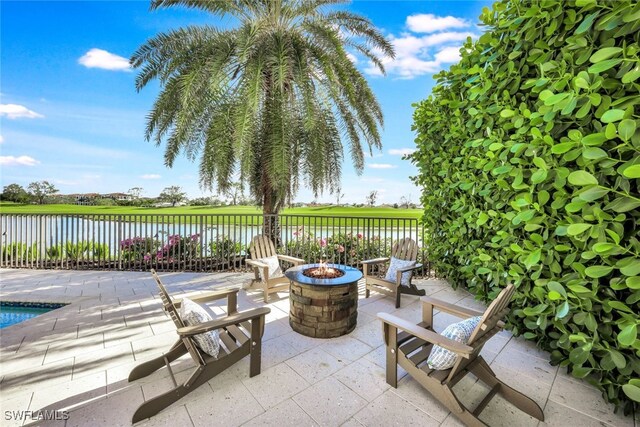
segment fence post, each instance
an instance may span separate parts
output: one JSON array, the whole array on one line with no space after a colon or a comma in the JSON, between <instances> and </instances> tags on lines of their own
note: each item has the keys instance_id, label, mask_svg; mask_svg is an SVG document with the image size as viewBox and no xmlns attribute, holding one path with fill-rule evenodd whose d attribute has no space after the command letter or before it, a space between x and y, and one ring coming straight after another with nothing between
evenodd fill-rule
<instances>
[{"instance_id":1,"label":"fence post","mask_svg":"<svg viewBox=\"0 0 640 427\"><path fill-rule=\"evenodd\" d=\"M118 214L117 218L117 222L116 245L116 251L118 262L118 270L122 270L122 254L120 242L122 241L122 216Z\"/></svg>"}]
</instances>

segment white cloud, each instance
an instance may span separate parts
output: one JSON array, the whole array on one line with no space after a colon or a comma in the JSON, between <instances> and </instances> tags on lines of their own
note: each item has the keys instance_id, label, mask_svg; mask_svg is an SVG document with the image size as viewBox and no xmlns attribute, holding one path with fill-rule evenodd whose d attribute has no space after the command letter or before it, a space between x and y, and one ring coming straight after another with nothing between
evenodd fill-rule
<instances>
[{"instance_id":1,"label":"white cloud","mask_svg":"<svg viewBox=\"0 0 640 427\"><path fill-rule=\"evenodd\" d=\"M24 106L15 104L0 104L0 117L5 115L8 119L27 118L43 118L44 116L29 109Z\"/></svg>"},{"instance_id":2,"label":"white cloud","mask_svg":"<svg viewBox=\"0 0 640 427\"><path fill-rule=\"evenodd\" d=\"M435 56L435 61L442 63L453 63L457 62L460 58L460 47L448 47L439 51Z\"/></svg>"},{"instance_id":3,"label":"white cloud","mask_svg":"<svg viewBox=\"0 0 640 427\"><path fill-rule=\"evenodd\" d=\"M4 141L4 138L1 134L0 136L0 143L1 145Z\"/></svg>"},{"instance_id":4,"label":"white cloud","mask_svg":"<svg viewBox=\"0 0 640 427\"><path fill-rule=\"evenodd\" d=\"M388 74L403 79L411 79L419 76L438 72L450 64L457 62L460 57L459 50L464 41L469 37L478 37L471 30L454 30L458 28L470 26L469 22L463 19L450 16L442 17L426 14L408 16L407 21L407 26L410 31L397 34L390 34L388 38L394 47L396 55L395 60L381 55L381 60ZM364 68L364 72L372 76L378 76L382 74L371 62Z\"/></svg>"},{"instance_id":5,"label":"white cloud","mask_svg":"<svg viewBox=\"0 0 640 427\"><path fill-rule=\"evenodd\" d=\"M351 53L348 53L346 54L349 59L353 64L357 64L359 62L358 59L355 55Z\"/></svg>"},{"instance_id":6,"label":"white cloud","mask_svg":"<svg viewBox=\"0 0 640 427\"><path fill-rule=\"evenodd\" d=\"M128 59L123 57L98 48L91 48L86 54L79 58L78 62L88 68L96 68L119 71L132 71Z\"/></svg>"},{"instance_id":7,"label":"white cloud","mask_svg":"<svg viewBox=\"0 0 640 427\"><path fill-rule=\"evenodd\" d=\"M377 169L390 169L398 167L396 166L391 164L379 163L372 163L368 165L370 168Z\"/></svg>"},{"instance_id":8,"label":"white cloud","mask_svg":"<svg viewBox=\"0 0 640 427\"><path fill-rule=\"evenodd\" d=\"M19 157L11 156L0 156L0 165L7 166L13 166L17 165L28 166L33 166L40 163L39 161L29 156L17 156Z\"/></svg>"},{"instance_id":9,"label":"white cloud","mask_svg":"<svg viewBox=\"0 0 640 427\"><path fill-rule=\"evenodd\" d=\"M421 75L438 72L444 68L445 64L456 63L459 59L459 50L463 41L475 34L468 32L444 32L418 37L411 35L404 35L400 37L391 36L390 39L396 49L396 59L383 57L382 61L389 75L396 75L404 79L410 79ZM363 71L371 75L381 75L378 69L371 64Z\"/></svg>"},{"instance_id":10,"label":"white cloud","mask_svg":"<svg viewBox=\"0 0 640 427\"><path fill-rule=\"evenodd\" d=\"M149 180L160 179L161 177L161 175L157 174L145 174L140 176L141 179Z\"/></svg>"},{"instance_id":11,"label":"white cloud","mask_svg":"<svg viewBox=\"0 0 640 427\"><path fill-rule=\"evenodd\" d=\"M406 155L414 153L416 150L417 149L409 148L403 148L399 149L392 149L388 150L388 153L391 155Z\"/></svg>"},{"instance_id":12,"label":"white cloud","mask_svg":"<svg viewBox=\"0 0 640 427\"><path fill-rule=\"evenodd\" d=\"M406 24L410 31L421 33L430 33L451 28L460 28L470 26L469 22L464 19L458 18L451 16L446 16L442 17L431 14L417 14L406 17Z\"/></svg>"}]
</instances>

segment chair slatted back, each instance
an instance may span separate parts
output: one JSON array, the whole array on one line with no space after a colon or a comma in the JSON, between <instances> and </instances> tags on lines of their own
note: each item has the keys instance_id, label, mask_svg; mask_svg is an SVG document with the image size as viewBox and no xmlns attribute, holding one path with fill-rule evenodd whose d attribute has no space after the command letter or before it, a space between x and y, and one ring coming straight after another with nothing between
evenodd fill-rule
<instances>
[{"instance_id":1,"label":"chair slatted back","mask_svg":"<svg viewBox=\"0 0 640 427\"><path fill-rule=\"evenodd\" d=\"M509 310L508 306L515 291L515 288L513 284L509 284L506 288L501 291L499 295L495 298L486 310L483 315L480 322L471 335L469 341L469 345L472 345L479 340L485 335L490 332L493 334L498 331L493 331L501 320L505 317Z\"/></svg>"},{"instance_id":2,"label":"chair slatted back","mask_svg":"<svg viewBox=\"0 0 640 427\"><path fill-rule=\"evenodd\" d=\"M178 310L169 294L160 279L155 270L152 269L151 272L158 286L164 310L168 313L177 328L181 328L187 326L182 320ZM193 340L189 337L184 337L182 339L193 360L202 365L206 364L204 360L197 349Z\"/></svg>"},{"instance_id":3,"label":"chair slatted back","mask_svg":"<svg viewBox=\"0 0 640 427\"><path fill-rule=\"evenodd\" d=\"M485 311L479 323L472 333L467 344L474 348L471 358L458 357L456 362L447 376L445 382L452 381L464 373L463 369L468 365L473 362L480 352L487 341L500 330L498 323L504 318L509 311L508 306L515 290L514 284L509 284L494 300Z\"/></svg>"},{"instance_id":4,"label":"chair slatted back","mask_svg":"<svg viewBox=\"0 0 640 427\"><path fill-rule=\"evenodd\" d=\"M403 260L413 261L417 259L418 247L417 243L413 239L409 238L407 238L400 240L396 241L392 248L391 255L396 258Z\"/></svg>"},{"instance_id":5,"label":"chair slatted back","mask_svg":"<svg viewBox=\"0 0 640 427\"><path fill-rule=\"evenodd\" d=\"M255 260L258 259L270 257L276 255L276 249L274 243L267 236L263 235L257 235L252 238L249 250L251 258Z\"/></svg>"}]
</instances>

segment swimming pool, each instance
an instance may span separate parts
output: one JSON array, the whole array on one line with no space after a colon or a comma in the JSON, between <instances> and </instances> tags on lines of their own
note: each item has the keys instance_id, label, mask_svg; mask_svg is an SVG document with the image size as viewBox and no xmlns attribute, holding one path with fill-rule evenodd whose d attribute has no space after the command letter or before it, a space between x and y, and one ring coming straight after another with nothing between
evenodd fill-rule
<instances>
[{"instance_id":1,"label":"swimming pool","mask_svg":"<svg viewBox=\"0 0 640 427\"><path fill-rule=\"evenodd\" d=\"M43 303L21 302L14 302L0 301L0 329L19 323L55 309L65 306L67 304L57 303Z\"/></svg>"}]
</instances>

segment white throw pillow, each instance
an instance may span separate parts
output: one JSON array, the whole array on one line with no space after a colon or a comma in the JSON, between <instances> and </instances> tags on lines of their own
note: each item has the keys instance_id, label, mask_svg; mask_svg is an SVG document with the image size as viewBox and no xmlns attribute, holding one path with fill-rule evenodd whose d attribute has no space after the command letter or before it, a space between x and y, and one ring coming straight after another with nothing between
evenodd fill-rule
<instances>
[{"instance_id":1,"label":"white throw pillow","mask_svg":"<svg viewBox=\"0 0 640 427\"><path fill-rule=\"evenodd\" d=\"M476 316L464 320L460 322L449 325L440 335L458 342L465 344L467 344L471 335L481 320L481 316ZM439 370L445 370L453 367L457 358L457 354L438 345L434 345L427 361L428 366L432 369Z\"/></svg>"},{"instance_id":2,"label":"white throw pillow","mask_svg":"<svg viewBox=\"0 0 640 427\"><path fill-rule=\"evenodd\" d=\"M267 265L268 267L269 278L274 278L283 277L284 275L282 271L280 266L279 261L276 255L268 257L258 259L256 260ZM262 279L262 269L259 269L259 274Z\"/></svg>"},{"instance_id":3,"label":"white throw pillow","mask_svg":"<svg viewBox=\"0 0 640 427\"><path fill-rule=\"evenodd\" d=\"M206 310L197 303L185 297L181 302L180 313L181 318L186 326L194 326L209 321L214 320ZM204 352L214 357L218 356L220 347L219 338L219 334L217 330L194 335L193 337L198 347Z\"/></svg>"},{"instance_id":4,"label":"white throw pillow","mask_svg":"<svg viewBox=\"0 0 640 427\"><path fill-rule=\"evenodd\" d=\"M385 279L392 282L396 281L397 274L397 270L402 268L415 266L416 262L415 260L402 260L391 256L390 264L386 274ZM402 273L401 284L407 286L411 283L412 271Z\"/></svg>"}]
</instances>

